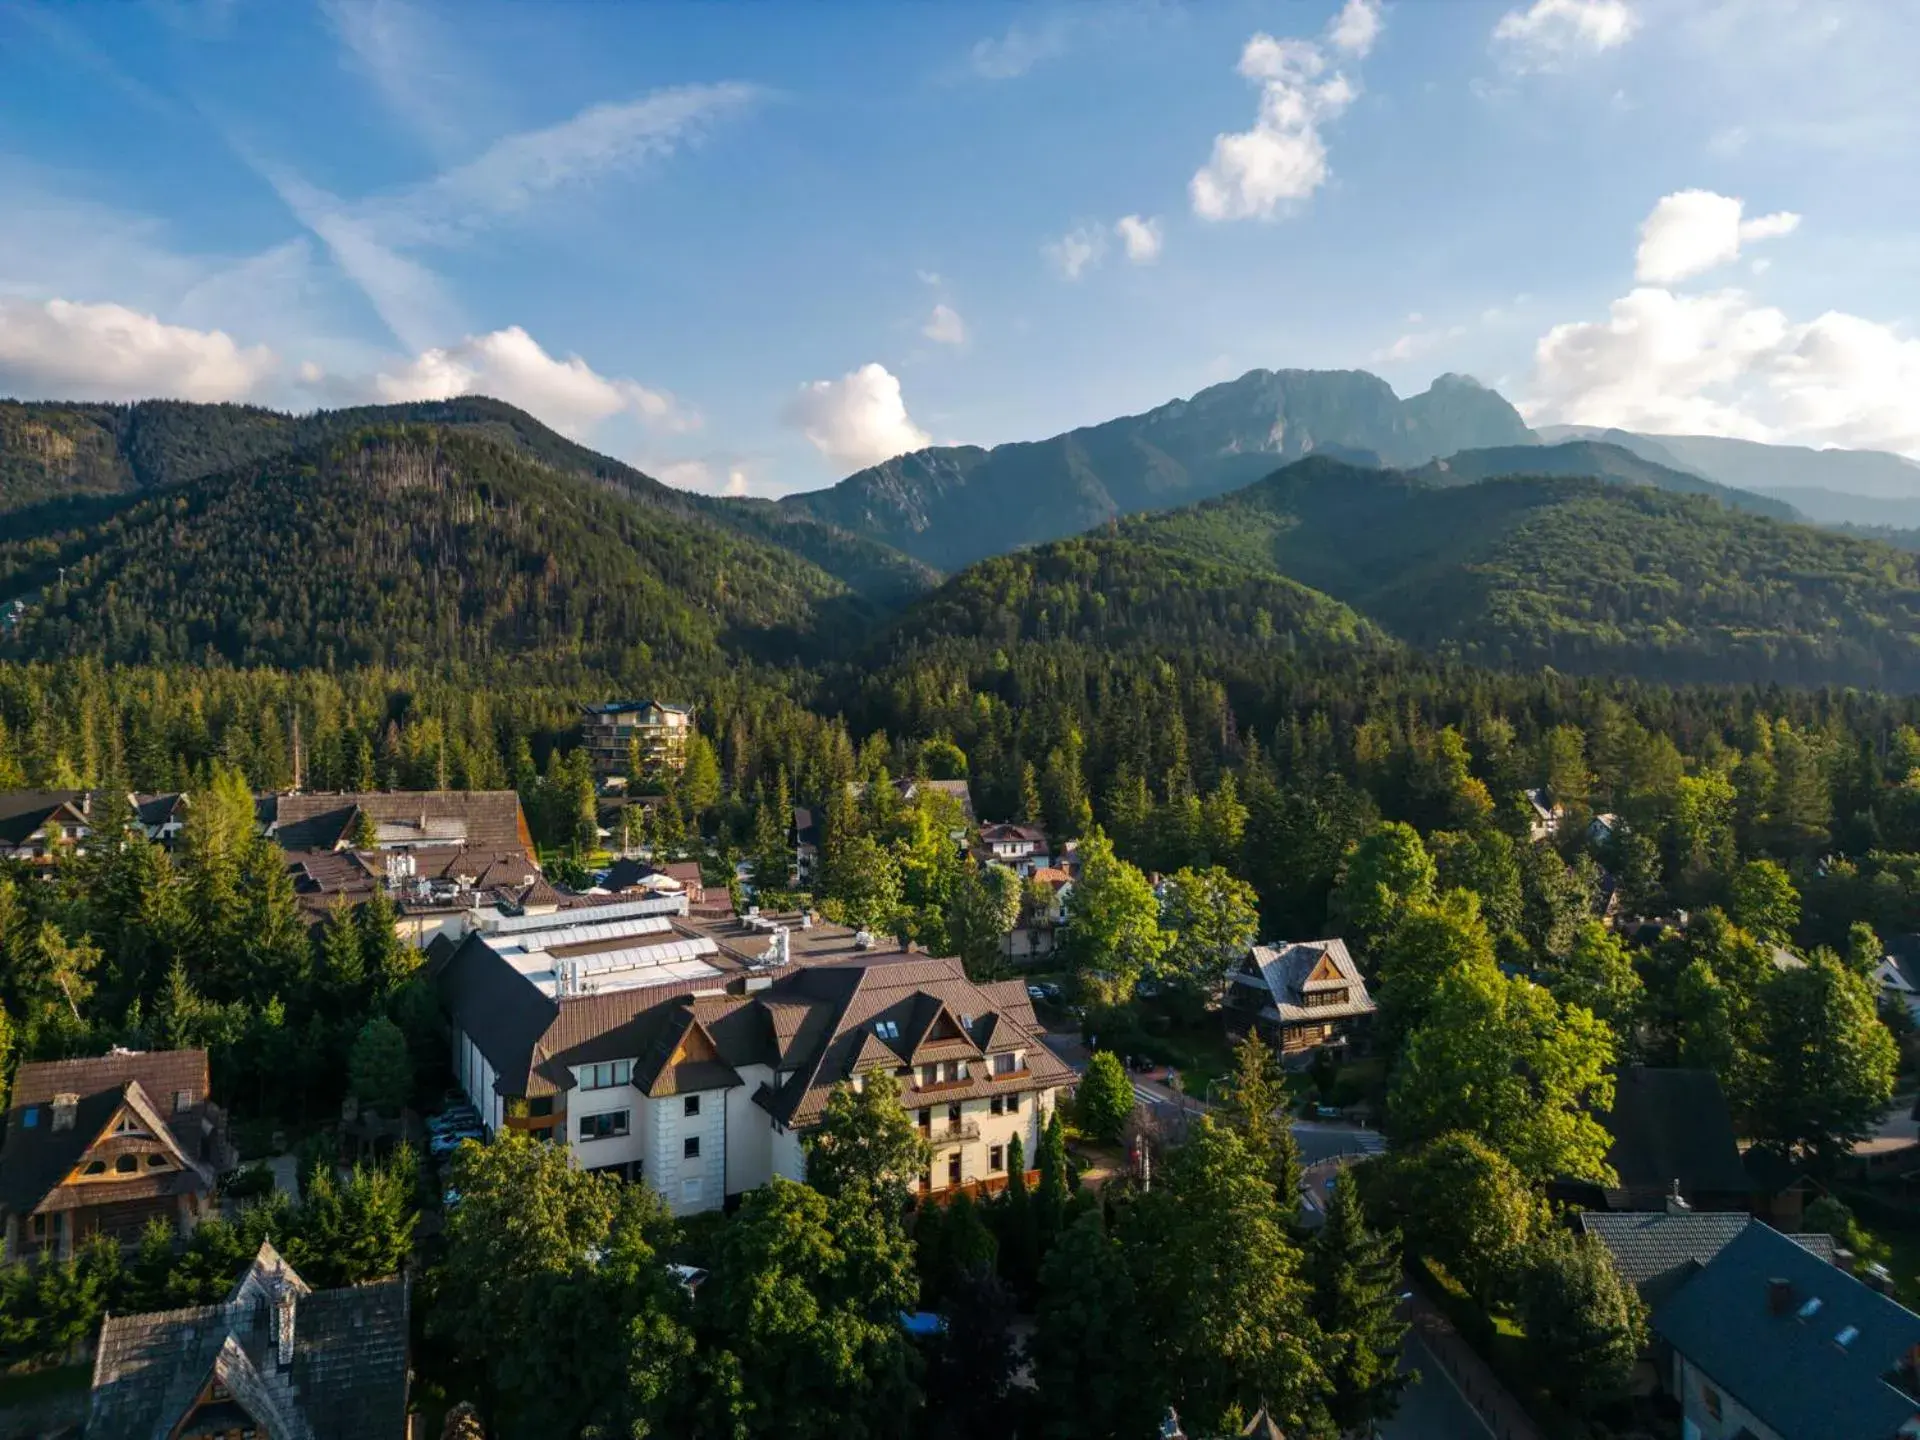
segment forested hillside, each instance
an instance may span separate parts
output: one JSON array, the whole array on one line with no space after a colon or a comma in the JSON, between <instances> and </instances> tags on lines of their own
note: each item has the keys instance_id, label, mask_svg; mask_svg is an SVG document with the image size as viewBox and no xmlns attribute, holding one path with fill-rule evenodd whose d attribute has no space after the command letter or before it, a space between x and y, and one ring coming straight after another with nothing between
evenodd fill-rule
<instances>
[{"instance_id":1,"label":"forested hillside","mask_svg":"<svg viewBox=\"0 0 1920 1440\"><path fill-rule=\"evenodd\" d=\"M779 504L784 513L812 516L898 547L948 570L986 556L1076 533L1117 516L1196 500L1248 483L1278 465L1311 453L1329 452L1392 464L1414 464L1476 446L1529 444L1533 435L1506 400L1462 376L1442 376L1426 393L1401 401L1384 381L1363 371L1256 371L1146 412L1029 443L929 448L855 474L828 490L786 497Z\"/></svg>"},{"instance_id":2,"label":"forested hillside","mask_svg":"<svg viewBox=\"0 0 1920 1440\"><path fill-rule=\"evenodd\" d=\"M878 602L896 603L924 590L938 577L923 564L868 538L842 532L812 517L782 513L770 504L696 494L667 486L640 471L562 437L515 407L484 397L353 408L294 416L250 406L147 401L131 405L0 402L0 513L12 512L15 531L34 531L87 517L99 508L75 502L187 482L330 443L372 427L420 423L477 433L564 472L619 489L636 501L787 549Z\"/></svg>"},{"instance_id":3,"label":"forested hillside","mask_svg":"<svg viewBox=\"0 0 1920 1440\"><path fill-rule=\"evenodd\" d=\"M1121 532L1134 541L1281 573L1344 601L1404 640L1483 663L1631 673L1655 679L1854 685L1908 690L1920 685L1920 571L1913 556L1873 543L1732 511L1707 499L1580 479L1508 478L1454 488L1436 488L1408 475L1313 458L1214 502L1126 521Z\"/></svg>"},{"instance_id":4,"label":"forested hillside","mask_svg":"<svg viewBox=\"0 0 1920 1440\"><path fill-rule=\"evenodd\" d=\"M1711 497L1731 508L1789 521L1803 519L1791 504L1782 499L1730 488L1686 471L1650 461L1622 446L1590 440L1572 440L1550 445L1506 446L1464 451L1418 468L1412 474L1435 485L1463 485L1514 475L1580 477Z\"/></svg>"},{"instance_id":5,"label":"forested hillside","mask_svg":"<svg viewBox=\"0 0 1920 1440\"><path fill-rule=\"evenodd\" d=\"M71 528L0 543L0 593L39 597L4 649L14 655L93 654L112 661L175 662L216 657L240 665L335 666L434 662L483 670L505 663L597 669L615 675L682 673L762 658L784 660L846 624L864 605L834 578L788 554L558 471L479 434L412 426L373 431L131 497L111 514Z\"/></svg>"},{"instance_id":6,"label":"forested hillside","mask_svg":"<svg viewBox=\"0 0 1920 1440\"><path fill-rule=\"evenodd\" d=\"M1002 647L1023 641L1060 642L1109 648L1306 649L1372 648L1390 644L1382 633L1343 604L1284 578L1123 540L1094 537L1055 543L973 565L914 607L888 639L896 654L950 640Z\"/></svg>"}]
</instances>

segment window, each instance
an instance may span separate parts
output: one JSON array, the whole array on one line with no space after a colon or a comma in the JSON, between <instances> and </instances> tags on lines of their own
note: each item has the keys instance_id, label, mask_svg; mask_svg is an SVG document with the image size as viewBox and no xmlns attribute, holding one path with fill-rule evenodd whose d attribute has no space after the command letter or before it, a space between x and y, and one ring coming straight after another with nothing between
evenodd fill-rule
<instances>
[{"instance_id":1,"label":"window","mask_svg":"<svg viewBox=\"0 0 1920 1440\"><path fill-rule=\"evenodd\" d=\"M173 1093L173 1110L176 1115L184 1113L192 1108L193 1102L192 1092L188 1090L180 1090Z\"/></svg>"},{"instance_id":2,"label":"window","mask_svg":"<svg viewBox=\"0 0 1920 1440\"><path fill-rule=\"evenodd\" d=\"M139 1157L132 1154L121 1154L115 1162L115 1171L119 1174L133 1174L139 1169Z\"/></svg>"},{"instance_id":3,"label":"window","mask_svg":"<svg viewBox=\"0 0 1920 1440\"><path fill-rule=\"evenodd\" d=\"M1011 1114L1020 1113L1020 1095L1016 1092L1005 1096L1007 1113Z\"/></svg>"},{"instance_id":4,"label":"window","mask_svg":"<svg viewBox=\"0 0 1920 1440\"><path fill-rule=\"evenodd\" d=\"M143 1136L148 1134L140 1122L131 1117L123 1117L115 1124L113 1133L117 1135L136 1135Z\"/></svg>"},{"instance_id":5,"label":"window","mask_svg":"<svg viewBox=\"0 0 1920 1440\"><path fill-rule=\"evenodd\" d=\"M625 1110L580 1116L578 1134L581 1142L628 1135L630 1126L630 1112Z\"/></svg>"},{"instance_id":6,"label":"window","mask_svg":"<svg viewBox=\"0 0 1920 1440\"><path fill-rule=\"evenodd\" d=\"M998 1172L1004 1169L1004 1146L994 1145L989 1148L989 1169L994 1172Z\"/></svg>"},{"instance_id":7,"label":"window","mask_svg":"<svg viewBox=\"0 0 1920 1440\"><path fill-rule=\"evenodd\" d=\"M939 1076L939 1066L935 1064L926 1064L921 1067L919 1083L923 1086L931 1086L937 1083Z\"/></svg>"},{"instance_id":8,"label":"window","mask_svg":"<svg viewBox=\"0 0 1920 1440\"><path fill-rule=\"evenodd\" d=\"M632 1063L629 1059L583 1066L580 1070L581 1088L588 1090L610 1088L630 1083Z\"/></svg>"},{"instance_id":9,"label":"window","mask_svg":"<svg viewBox=\"0 0 1920 1440\"><path fill-rule=\"evenodd\" d=\"M924 1133L930 1126L932 1113L930 1108L921 1108L917 1114L917 1125Z\"/></svg>"},{"instance_id":10,"label":"window","mask_svg":"<svg viewBox=\"0 0 1920 1440\"><path fill-rule=\"evenodd\" d=\"M1013 1052L1004 1052L994 1056L993 1062L995 1075L1004 1075L1013 1073L1016 1069L1018 1064L1018 1056Z\"/></svg>"},{"instance_id":11,"label":"window","mask_svg":"<svg viewBox=\"0 0 1920 1440\"><path fill-rule=\"evenodd\" d=\"M883 1020L874 1022L874 1032L877 1037L887 1041L897 1040L899 1036L898 1023L892 1020Z\"/></svg>"},{"instance_id":12,"label":"window","mask_svg":"<svg viewBox=\"0 0 1920 1440\"><path fill-rule=\"evenodd\" d=\"M37 1128L39 1116L39 1110L37 1106L27 1106L22 1113L22 1120L23 1128Z\"/></svg>"},{"instance_id":13,"label":"window","mask_svg":"<svg viewBox=\"0 0 1920 1440\"><path fill-rule=\"evenodd\" d=\"M682 1181L681 1190L682 1203L690 1205L700 1203L703 1197L703 1187L701 1178L693 1177Z\"/></svg>"},{"instance_id":14,"label":"window","mask_svg":"<svg viewBox=\"0 0 1920 1440\"><path fill-rule=\"evenodd\" d=\"M167 1168L169 1161L165 1155L158 1153L154 1153L147 1156L147 1169L158 1169Z\"/></svg>"},{"instance_id":15,"label":"window","mask_svg":"<svg viewBox=\"0 0 1920 1440\"><path fill-rule=\"evenodd\" d=\"M87 1175L97 1175L106 1173L107 1166L105 1160L95 1160L88 1163L83 1173Z\"/></svg>"},{"instance_id":16,"label":"window","mask_svg":"<svg viewBox=\"0 0 1920 1440\"><path fill-rule=\"evenodd\" d=\"M529 1117L543 1118L552 1116L554 1102L551 1096L528 1099L527 1104L527 1113Z\"/></svg>"},{"instance_id":17,"label":"window","mask_svg":"<svg viewBox=\"0 0 1920 1440\"><path fill-rule=\"evenodd\" d=\"M683 1159L691 1160L698 1159L701 1153L701 1141L699 1136L686 1137L683 1143Z\"/></svg>"},{"instance_id":18,"label":"window","mask_svg":"<svg viewBox=\"0 0 1920 1440\"><path fill-rule=\"evenodd\" d=\"M989 1114L998 1116L1002 1114L1004 1105L1003 1096L995 1095L989 1099Z\"/></svg>"},{"instance_id":19,"label":"window","mask_svg":"<svg viewBox=\"0 0 1920 1440\"><path fill-rule=\"evenodd\" d=\"M698 1117L701 1112L701 1097L696 1094L685 1097L684 1106L684 1115L688 1117Z\"/></svg>"},{"instance_id":20,"label":"window","mask_svg":"<svg viewBox=\"0 0 1920 1440\"><path fill-rule=\"evenodd\" d=\"M30 1231L33 1239L37 1241L45 1239L48 1235L49 1223L49 1217L45 1214L41 1213L31 1216Z\"/></svg>"}]
</instances>

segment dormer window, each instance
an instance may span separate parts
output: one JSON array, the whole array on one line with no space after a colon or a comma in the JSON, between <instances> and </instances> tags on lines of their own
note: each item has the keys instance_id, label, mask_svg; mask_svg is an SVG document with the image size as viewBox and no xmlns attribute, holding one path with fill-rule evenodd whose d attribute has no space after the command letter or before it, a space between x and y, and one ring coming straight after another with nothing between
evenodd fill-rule
<instances>
[{"instance_id":1,"label":"dormer window","mask_svg":"<svg viewBox=\"0 0 1920 1440\"><path fill-rule=\"evenodd\" d=\"M589 1090L609 1088L630 1083L632 1063L629 1059L610 1062L604 1062L580 1067L580 1081L582 1089Z\"/></svg>"}]
</instances>

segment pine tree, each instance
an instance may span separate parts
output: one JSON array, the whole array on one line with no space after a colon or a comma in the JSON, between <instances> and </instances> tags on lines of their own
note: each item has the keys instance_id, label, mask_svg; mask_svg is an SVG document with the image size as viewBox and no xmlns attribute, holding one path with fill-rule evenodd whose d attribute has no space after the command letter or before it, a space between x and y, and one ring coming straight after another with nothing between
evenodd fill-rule
<instances>
[{"instance_id":1,"label":"pine tree","mask_svg":"<svg viewBox=\"0 0 1920 1440\"><path fill-rule=\"evenodd\" d=\"M1007 1150L1008 1181L1001 1204L1001 1229L999 1253L1001 1273L1018 1295L1031 1295L1038 1278L1039 1246L1035 1208L1027 1181L1023 1138L1017 1133L1011 1137Z\"/></svg>"},{"instance_id":2,"label":"pine tree","mask_svg":"<svg viewBox=\"0 0 1920 1440\"><path fill-rule=\"evenodd\" d=\"M354 920L359 942L361 970L370 993L376 1000L384 1000L400 989L412 976L420 961L420 954L399 937L395 907L384 888L376 887L372 894L354 910Z\"/></svg>"},{"instance_id":3,"label":"pine tree","mask_svg":"<svg viewBox=\"0 0 1920 1440\"><path fill-rule=\"evenodd\" d=\"M1285 1112L1286 1091L1273 1052L1252 1029L1235 1050L1235 1069L1223 1108L1225 1116L1250 1151L1260 1157L1273 1181L1276 1194L1289 1217L1296 1213L1301 1175L1299 1149Z\"/></svg>"},{"instance_id":4,"label":"pine tree","mask_svg":"<svg viewBox=\"0 0 1920 1440\"><path fill-rule=\"evenodd\" d=\"M1064 1226L1069 1197L1069 1180L1064 1125L1057 1106L1050 1116L1042 1135L1037 1166L1039 1176L1034 1208L1039 1251L1043 1257L1057 1239Z\"/></svg>"},{"instance_id":5,"label":"pine tree","mask_svg":"<svg viewBox=\"0 0 1920 1440\"><path fill-rule=\"evenodd\" d=\"M319 941L319 972L315 979L335 1014L343 1016L357 1012L366 988L366 976L360 932L345 897L337 897L322 925Z\"/></svg>"},{"instance_id":6,"label":"pine tree","mask_svg":"<svg viewBox=\"0 0 1920 1440\"><path fill-rule=\"evenodd\" d=\"M1394 1414L1408 1377L1398 1370L1399 1354L1407 1326L1398 1316L1399 1237L1396 1232L1377 1233L1367 1227L1355 1185L1345 1182L1336 1187L1329 1201L1325 1222L1308 1251L1305 1271L1311 1288L1311 1310L1325 1335L1329 1351L1323 1362L1333 1386L1327 1405L1342 1433L1372 1433L1371 1425Z\"/></svg>"}]
</instances>

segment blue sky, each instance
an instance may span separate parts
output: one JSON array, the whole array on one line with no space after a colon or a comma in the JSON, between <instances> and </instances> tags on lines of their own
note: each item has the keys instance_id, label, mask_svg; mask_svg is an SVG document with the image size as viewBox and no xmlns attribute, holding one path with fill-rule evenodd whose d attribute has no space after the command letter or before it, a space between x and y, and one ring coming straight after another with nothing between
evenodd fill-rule
<instances>
[{"instance_id":1,"label":"blue sky","mask_svg":"<svg viewBox=\"0 0 1920 1440\"><path fill-rule=\"evenodd\" d=\"M1256 367L1367 367L1410 394L1451 369L1494 383L1536 418L1920 452L1920 7L1889 0L1541 0L1067 5L756 3L446 7L368 0L31 6L0 3L0 392L37 397L244 399L297 408L478 391L502 395L581 439L679 483L768 495L812 487L917 444L1027 439L1144 408Z\"/></svg>"}]
</instances>

